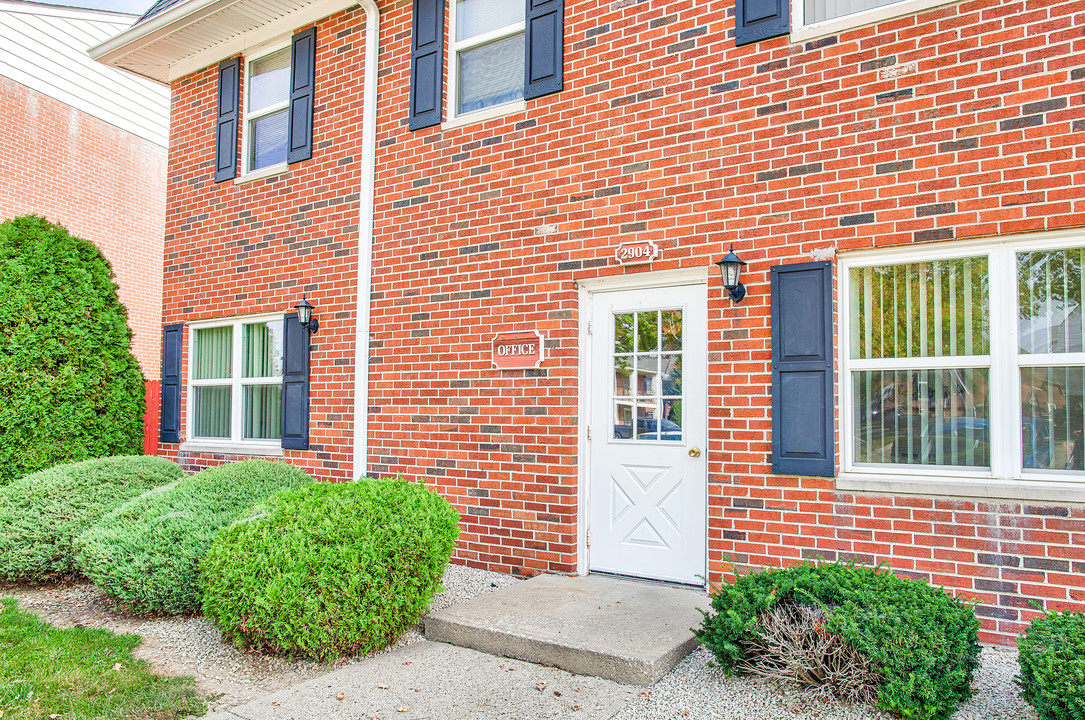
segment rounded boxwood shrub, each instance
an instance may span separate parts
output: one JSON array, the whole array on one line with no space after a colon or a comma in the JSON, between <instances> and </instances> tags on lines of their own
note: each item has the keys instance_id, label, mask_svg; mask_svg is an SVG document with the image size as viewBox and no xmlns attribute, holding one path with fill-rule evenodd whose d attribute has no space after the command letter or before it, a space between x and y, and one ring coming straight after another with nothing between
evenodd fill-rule
<instances>
[{"instance_id":1,"label":"rounded boxwood shrub","mask_svg":"<svg viewBox=\"0 0 1085 720\"><path fill-rule=\"evenodd\" d=\"M60 463L97 457L140 454L143 430L144 382L137 362L130 351L131 332L127 324L127 311L118 299L112 269L102 253L90 242L73 237L63 228L33 215L0 222L0 486L28 473Z\"/></svg>"},{"instance_id":2,"label":"rounded boxwood shrub","mask_svg":"<svg viewBox=\"0 0 1085 720\"><path fill-rule=\"evenodd\" d=\"M280 490L309 484L311 480L303 471L288 464L261 460L248 460L214 467L131 499L110 512L76 540L77 568L105 592L129 610L138 613L180 613L197 611L201 598L197 577L199 564L220 529L228 525L247 508Z\"/></svg>"},{"instance_id":3,"label":"rounded boxwood shrub","mask_svg":"<svg viewBox=\"0 0 1085 720\"><path fill-rule=\"evenodd\" d=\"M970 685L979 657L978 622L971 606L924 582L901 579L889 571L844 564L803 564L738 576L733 584L718 588L712 595L713 614L706 613L702 627L695 633L728 673L752 669L759 664L755 654L772 652L767 664L786 668L790 654L803 650L792 645L822 645L830 657L860 657L865 661L842 664L850 671L864 675L872 671L877 706L907 718L940 720L949 717L960 702L971 696ZM808 606L823 612L812 622L798 612L814 633L778 644L781 635L773 625L780 621L779 607L790 605ZM831 683L855 682L855 678L834 678L827 672L825 680Z\"/></svg>"},{"instance_id":4,"label":"rounded boxwood shrub","mask_svg":"<svg viewBox=\"0 0 1085 720\"><path fill-rule=\"evenodd\" d=\"M1085 614L1079 612L1048 613L1035 619L1018 642L1021 672L1017 681L1022 690L1022 695L1035 709L1041 720L1085 720Z\"/></svg>"},{"instance_id":5,"label":"rounded boxwood shrub","mask_svg":"<svg viewBox=\"0 0 1085 720\"><path fill-rule=\"evenodd\" d=\"M440 582L458 537L458 513L445 499L417 484L400 479L363 479L356 483L320 484L279 493L222 532L203 561L204 614L240 647L324 660L346 654L365 653L385 646L419 621Z\"/></svg>"},{"instance_id":6,"label":"rounded boxwood shrub","mask_svg":"<svg viewBox=\"0 0 1085 720\"><path fill-rule=\"evenodd\" d=\"M0 579L39 581L49 576L69 574L74 571L74 539L119 504L146 491L175 481L185 474L175 463L156 457L122 456L63 464L24 476L0 488Z\"/></svg>"}]
</instances>

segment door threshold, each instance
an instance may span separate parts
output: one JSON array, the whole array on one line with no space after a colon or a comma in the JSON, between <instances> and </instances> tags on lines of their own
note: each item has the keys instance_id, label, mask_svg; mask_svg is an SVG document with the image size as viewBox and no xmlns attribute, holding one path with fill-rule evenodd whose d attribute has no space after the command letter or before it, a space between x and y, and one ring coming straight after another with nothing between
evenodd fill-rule
<instances>
[{"instance_id":1,"label":"door threshold","mask_svg":"<svg viewBox=\"0 0 1085 720\"><path fill-rule=\"evenodd\" d=\"M677 581L666 580L629 575L614 572L589 570L588 574L647 584L655 586L667 586L679 589L706 591L707 583L685 583Z\"/></svg>"}]
</instances>

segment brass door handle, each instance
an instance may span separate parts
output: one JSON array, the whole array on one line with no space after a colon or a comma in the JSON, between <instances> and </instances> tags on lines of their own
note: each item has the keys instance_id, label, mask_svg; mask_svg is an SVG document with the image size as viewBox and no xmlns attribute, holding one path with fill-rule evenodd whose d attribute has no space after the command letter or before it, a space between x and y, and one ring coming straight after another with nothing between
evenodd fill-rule
<instances>
[{"instance_id":1,"label":"brass door handle","mask_svg":"<svg viewBox=\"0 0 1085 720\"><path fill-rule=\"evenodd\" d=\"M699 448L693 447L688 452L689 457L696 458L700 456L701 452Z\"/></svg>"}]
</instances>

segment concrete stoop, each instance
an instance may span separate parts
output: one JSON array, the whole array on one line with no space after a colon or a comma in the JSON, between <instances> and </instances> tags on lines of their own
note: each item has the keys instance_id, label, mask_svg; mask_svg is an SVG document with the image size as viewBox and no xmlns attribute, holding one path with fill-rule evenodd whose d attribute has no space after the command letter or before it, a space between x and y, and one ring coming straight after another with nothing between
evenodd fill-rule
<instances>
[{"instance_id":1,"label":"concrete stoop","mask_svg":"<svg viewBox=\"0 0 1085 720\"><path fill-rule=\"evenodd\" d=\"M698 627L703 619L698 609L709 609L709 598L703 593L669 586L594 575L576 577L541 575L426 616L425 633L427 640L449 643L500 656L509 657L633 685L653 685L697 646L691 628Z\"/></svg>"}]
</instances>

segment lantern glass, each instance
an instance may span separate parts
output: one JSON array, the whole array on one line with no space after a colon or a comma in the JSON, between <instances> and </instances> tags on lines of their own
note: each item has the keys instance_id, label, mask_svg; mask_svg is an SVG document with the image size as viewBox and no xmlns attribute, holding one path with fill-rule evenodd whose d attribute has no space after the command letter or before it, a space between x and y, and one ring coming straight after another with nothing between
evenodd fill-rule
<instances>
[{"instance_id":1,"label":"lantern glass","mask_svg":"<svg viewBox=\"0 0 1085 720\"><path fill-rule=\"evenodd\" d=\"M734 262L726 262L722 264L723 284L728 289L732 289L738 286L741 264Z\"/></svg>"},{"instance_id":2,"label":"lantern glass","mask_svg":"<svg viewBox=\"0 0 1085 720\"><path fill-rule=\"evenodd\" d=\"M299 304L295 305L298 317L298 322L303 326L309 326L312 316L313 307L303 296L303 300Z\"/></svg>"}]
</instances>

